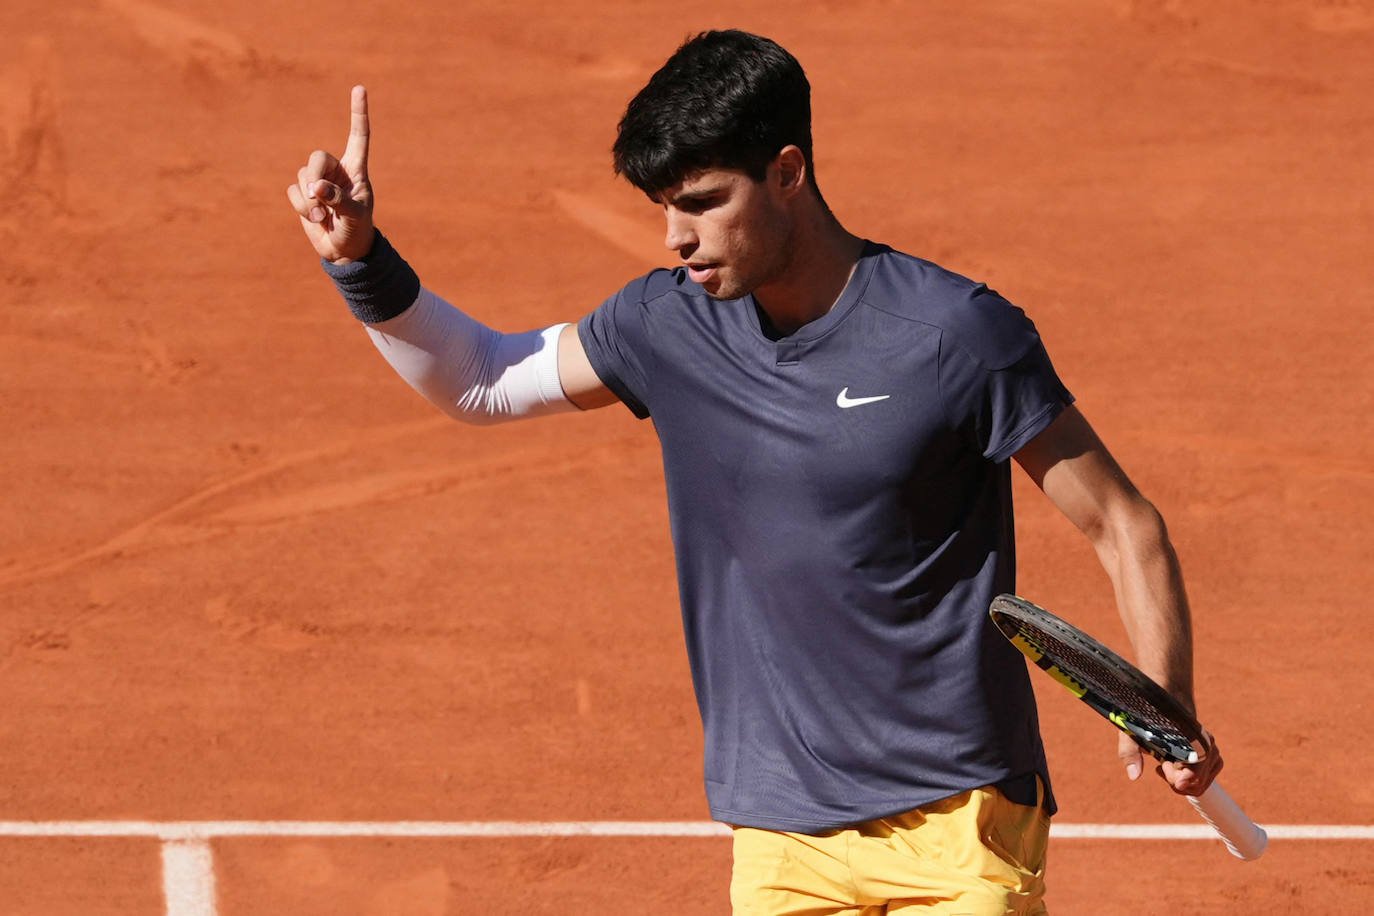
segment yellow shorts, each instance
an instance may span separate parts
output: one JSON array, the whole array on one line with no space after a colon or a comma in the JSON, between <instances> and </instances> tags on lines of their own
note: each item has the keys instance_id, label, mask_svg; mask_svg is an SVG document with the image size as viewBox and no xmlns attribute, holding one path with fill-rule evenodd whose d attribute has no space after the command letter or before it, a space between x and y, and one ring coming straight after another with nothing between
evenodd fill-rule
<instances>
[{"instance_id":1,"label":"yellow shorts","mask_svg":"<svg viewBox=\"0 0 1374 916\"><path fill-rule=\"evenodd\" d=\"M877 916L881 914L960 916L1042 916L1047 912L1042 899L1050 820L1041 806L1029 807L1013 803L994 787L970 791L906 813L816 835L738 827L734 829L734 866L730 892L734 916Z\"/></svg>"}]
</instances>

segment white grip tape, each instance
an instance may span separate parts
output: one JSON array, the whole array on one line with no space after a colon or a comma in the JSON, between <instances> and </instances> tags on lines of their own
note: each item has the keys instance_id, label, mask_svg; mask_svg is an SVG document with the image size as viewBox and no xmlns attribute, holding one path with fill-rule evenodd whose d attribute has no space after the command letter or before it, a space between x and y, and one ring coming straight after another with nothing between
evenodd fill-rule
<instances>
[{"instance_id":1,"label":"white grip tape","mask_svg":"<svg viewBox=\"0 0 1374 916\"><path fill-rule=\"evenodd\" d=\"M1217 833L1232 854L1246 861L1258 859L1264 853L1268 840L1268 835L1264 829L1252 821L1221 786L1215 782L1199 797L1188 796L1188 800L1199 814Z\"/></svg>"}]
</instances>

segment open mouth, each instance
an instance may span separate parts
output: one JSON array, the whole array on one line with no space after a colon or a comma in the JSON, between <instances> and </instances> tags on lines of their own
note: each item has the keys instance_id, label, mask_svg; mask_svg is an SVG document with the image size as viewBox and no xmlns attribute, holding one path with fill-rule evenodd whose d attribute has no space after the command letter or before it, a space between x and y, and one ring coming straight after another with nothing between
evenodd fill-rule
<instances>
[{"instance_id":1,"label":"open mouth","mask_svg":"<svg viewBox=\"0 0 1374 916\"><path fill-rule=\"evenodd\" d=\"M688 264L687 267L690 277L695 283L702 284L711 278L716 272L716 265L710 264L706 264L698 265Z\"/></svg>"}]
</instances>

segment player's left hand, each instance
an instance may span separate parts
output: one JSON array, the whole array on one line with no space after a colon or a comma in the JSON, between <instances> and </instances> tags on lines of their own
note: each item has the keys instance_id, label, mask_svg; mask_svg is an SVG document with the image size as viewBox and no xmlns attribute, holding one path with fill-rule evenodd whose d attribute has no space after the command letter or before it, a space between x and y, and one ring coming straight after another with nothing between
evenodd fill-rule
<instances>
[{"instance_id":1,"label":"player's left hand","mask_svg":"<svg viewBox=\"0 0 1374 916\"><path fill-rule=\"evenodd\" d=\"M1222 769L1224 762L1213 736L1204 730L1200 759L1192 765L1165 761L1156 766L1156 771L1170 786L1174 792L1185 795L1197 796L1205 792ZM1143 755L1141 749L1124 731L1118 736L1119 746L1118 755L1125 766L1128 778L1132 780L1138 779L1143 771Z\"/></svg>"}]
</instances>

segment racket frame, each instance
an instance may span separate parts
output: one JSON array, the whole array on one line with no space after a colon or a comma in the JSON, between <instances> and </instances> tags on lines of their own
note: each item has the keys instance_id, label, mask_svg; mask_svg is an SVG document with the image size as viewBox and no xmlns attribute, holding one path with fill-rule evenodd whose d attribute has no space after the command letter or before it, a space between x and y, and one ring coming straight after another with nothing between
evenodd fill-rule
<instances>
[{"instance_id":1,"label":"racket frame","mask_svg":"<svg viewBox=\"0 0 1374 916\"><path fill-rule=\"evenodd\" d=\"M1043 608L1016 596L1002 595L993 601L990 613L999 630L1025 655L1055 680L1132 738L1156 759L1195 765L1204 753L1201 724L1173 697L1129 662L1087 634ZM1133 711L1110 699L1111 690L1097 681L1091 674L1066 662L1038 635L1037 630L1087 656L1118 677L1127 690L1145 699L1161 715L1155 716ZM1167 725L1152 720L1167 719Z\"/></svg>"},{"instance_id":2,"label":"racket frame","mask_svg":"<svg viewBox=\"0 0 1374 916\"><path fill-rule=\"evenodd\" d=\"M1190 712L1164 689L1129 662L1087 634L1043 608L1017 596L1006 594L995 597L988 612L1001 633L1036 665L1158 759L1191 765L1199 762L1203 755L1202 728ZM1188 796L1189 803L1216 832L1232 855L1247 861L1259 858L1267 847L1268 835L1261 826L1255 824L1215 780L1200 796ZM1161 718L1121 708L1108 697L1112 690L1094 682L1095 678L1067 663L1042 641L1027 633L1024 627L1033 626L1091 658L1112 674L1119 676L1126 689L1146 698L1171 728L1149 720Z\"/></svg>"}]
</instances>

